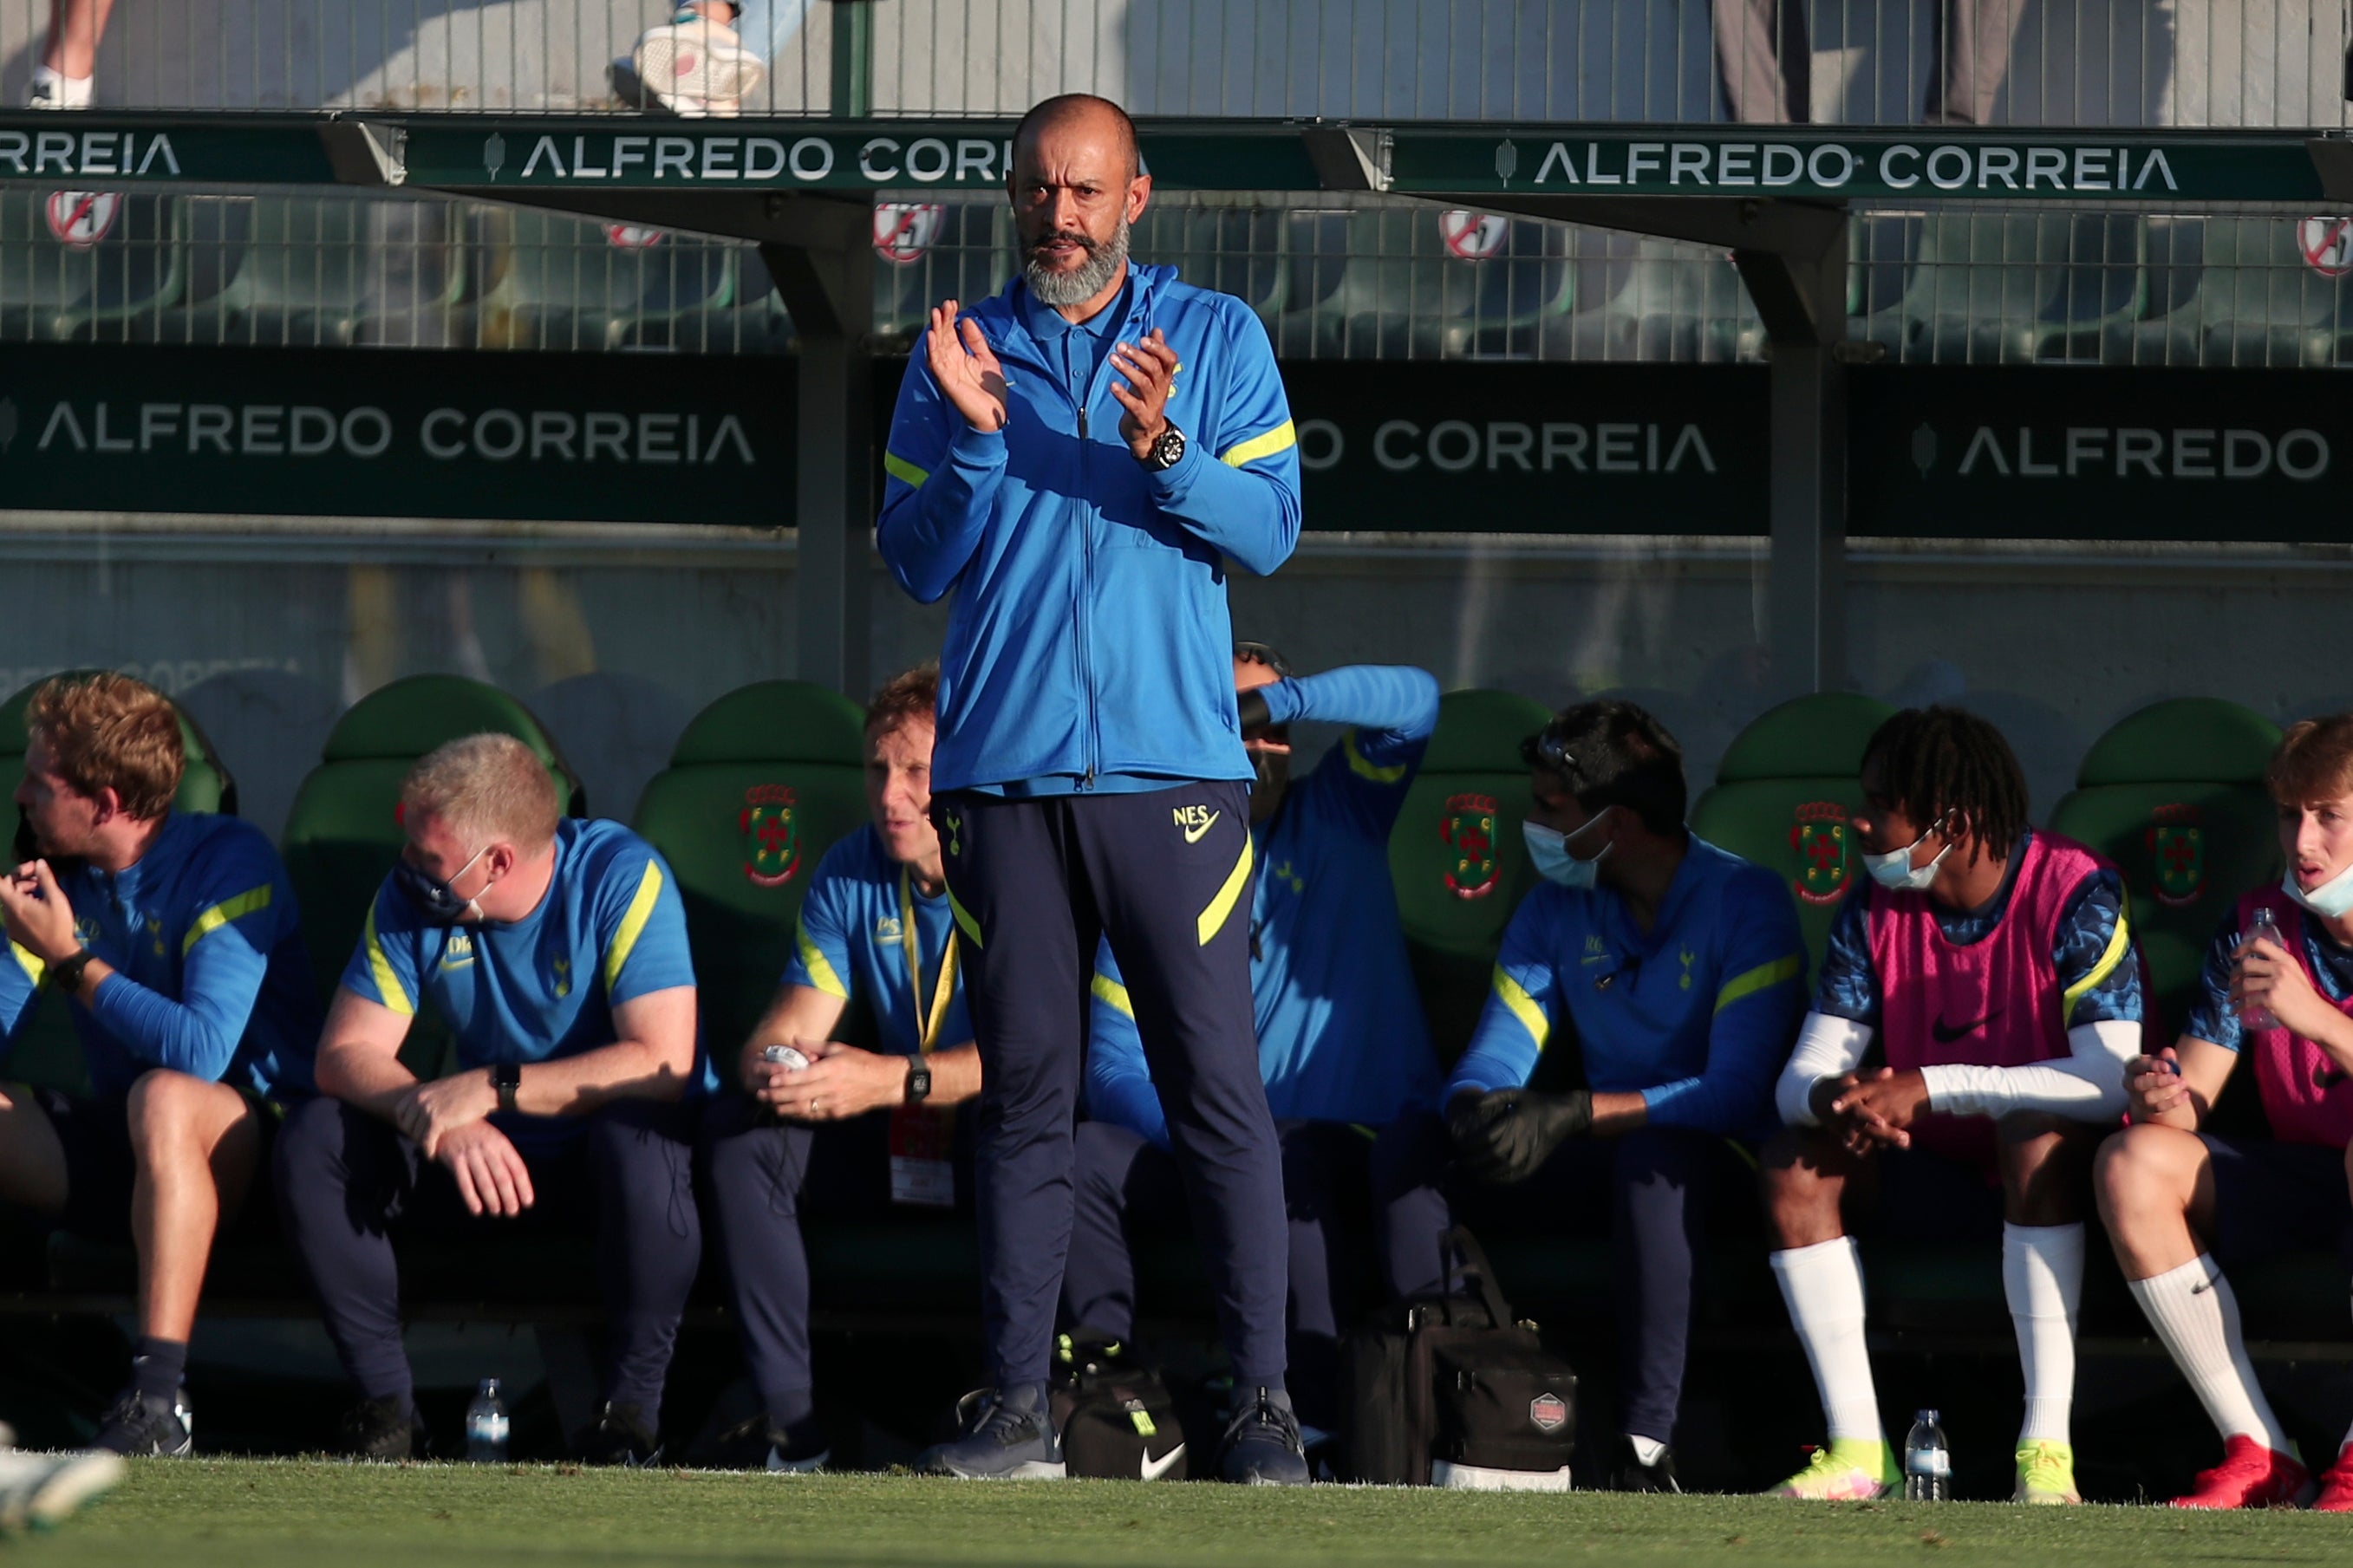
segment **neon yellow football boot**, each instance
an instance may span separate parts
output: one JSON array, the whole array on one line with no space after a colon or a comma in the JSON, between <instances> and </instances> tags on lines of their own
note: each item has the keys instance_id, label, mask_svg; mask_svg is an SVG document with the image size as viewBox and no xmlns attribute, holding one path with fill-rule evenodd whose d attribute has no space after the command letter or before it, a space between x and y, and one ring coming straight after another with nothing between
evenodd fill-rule
<instances>
[{"instance_id":1,"label":"neon yellow football boot","mask_svg":"<svg viewBox=\"0 0 2353 1568\"><path fill-rule=\"evenodd\" d=\"M1766 1494L1777 1498L1826 1501L1873 1500L1897 1491L1901 1474L1889 1444L1851 1439L1834 1439L1828 1447L1815 1449L1807 1468Z\"/></svg>"},{"instance_id":2,"label":"neon yellow football boot","mask_svg":"<svg viewBox=\"0 0 2353 1568\"><path fill-rule=\"evenodd\" d=\"M2046 1439L2022 1443L2015 1452L2017 1480L2012 1500L2031 1505L2080 1504L2082 1500L2074 1482L2073 1446Z\"/></svg>"}]
</instances>

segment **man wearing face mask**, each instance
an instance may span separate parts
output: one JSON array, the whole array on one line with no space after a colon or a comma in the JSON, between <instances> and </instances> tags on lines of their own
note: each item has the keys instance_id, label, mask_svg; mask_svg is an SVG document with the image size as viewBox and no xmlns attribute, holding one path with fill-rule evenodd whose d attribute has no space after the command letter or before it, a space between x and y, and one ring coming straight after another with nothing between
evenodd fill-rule
<instances>
[{"instance_id":1,"label":"man wearing face mask","mask_svg":"<svg viewBox=\"0 0 2353 1568\"><path fill-rule=\"evenodd\" d=\"M1444 1089L1444 1114L1399 1122L1375 1156L1391 1286L1403 1296L1439 1289L1440 1237L1456 1218L1554 1228L1599 1222L1616 1244L1617 1323L1626 1395L1610 1480L1622 1490L1677 1490L1672 1448L1685 1358L1694 1255L1715 1193L1741 1186L1749 1167L1736 1143L1759 1142L1771 1131L1771 1089L1802 1008L1803 946L1789 896L1774 875L1693 836L1683 825L1687 791L1679 744L1654 717L1633 703L1607 699L1572 706L1525 745L1534 803L1523 830L1542 883L1525 898L1506 929L1490 997L1468 1048ZM1525 1088L1557 1030L1581 1053L1587 1088L1550 1092Z\"/></svg>"},{"instance_id":2,"label":"man wearing face mask","mask_svg":"<svg viewBox=\"0 0 2353 1568\"><path fill-rule=\"evenodd\" d=\"M1764 1182L1776 1276L1820 1392L1831 1441L1774 1495L1829 1501L1879 1497L1900 1479L1881 1421L1866 1349L1861 1257L1847 1224L1881 1214L1895 1227L1931 1213L1954 1235L1999 1229L2004 1283L2026 1378L2026 1408L2016 1450L2017 1501L2077 1502L2069 1427L2092 1152L2125 1106L2125 1065L2141 1052L2145 987L2116 869L2086 847L2028 825L2026 781L2006 741L1982 718L1935 706L1891 717L1867 743L1860 780L1867 808L1853 820L1870 877L1840 908L1799 1045L1775 1091L1787 1130L1765 1153ZM1875 1036L1885 1065L1863 1070Z\"/></svg>"},{"instance_id":3,"label":"man wearing face mask","mask_svg":"<svg viewBox=\"0 0 2353 1568\"><path fill-rule=\"evenodd\" d=\"M2291 725L2267 772L2286 870L2279 885L2248 892L2214 933L2198 996L2178 1046L2134 1060L2128 1077L2130 1128L2106 1140L2096 1173L2101 1212L2129 1289L2226 1442L2224 1458L2174 1506L2199 1509L2284 1507L2304 1502L2312 1478L2265 1397L2247 1354L2235 1297L2224 1271L2291 1248L2344 1249L2353 1235L2346 1151L2353 1137L2353 713ZM2269 1140L2203 1132L2200 1125L2242 1060L2249 1065L2272 1131ZM2348 1431L2311 1505L2319 1511L2353 1511L2353 1431ZM2274 934L2255 935L2258 914L2269 914Z\"/></svg>"},{"instance_id":4,"label":"man wearing face mask","mask_svg":"<svg viewBox=\"0 0 2353 1568\"><path fill-rule=\"evenodd\" d=\"M1237 643L1233 671L1245 739L1259 773L1250 802L1252 840L1261 867L1250 910L1250 968L1260 1067L1281 1142L1289 1226L1289 1382L1303 1429L1329 1433L1338 1420L1338 1337L1353 1309L1351 1284L1359 1276L1370 1136L1408 1108L1430 1104L1439 1075L1410 971L1388 866L1388 837L1438 720L1438 681L1418 668L1354 667L1298 678L1270 647ZM1187 1228L1187 1217L1165 1115L1138 1034L1134 1003L1107 941L1096 957L1084 1122L1076 1133L1074 1236L1064 1279L1065 1319L1075 1328L1116 1342L1132 1338L1135 1306L1131 1231ZM1294 787L1289 777L1290 725L1296 721L1350 726L1313 771Z\"/></svg>"},{"instance_id":5,"label":"man wearing face mask","mask_svg":"<svg viewBox=\"0 0 2353 1568\"><path fill-rule=\"evenodd\" d=\"M576 1447L592 1462L647 1463L659 1457L659 1407L672 1342L701 1254L691 1176L691 1100L716 1087L700 1047L683 906L670 868L649 845L616 823L562 818L554 784L530 748L510 735L479 734L448 743L416 763L399 793L406 847L380 890L332 1005L317 1058L322 1098L290 1114L275 1154L283 1225L307 1268L332 1342L362 1397L342 1431L343 1447L365 1458L409 1458L421 1438L403 1344L392 1228L427 1226L465 1230L523 1222L593 1231L608 1334L603 1410ZM421 1081L397 1056L420 1005L428 1003L455 1037L456 1071Z\"/></svg>"}]
</instances>

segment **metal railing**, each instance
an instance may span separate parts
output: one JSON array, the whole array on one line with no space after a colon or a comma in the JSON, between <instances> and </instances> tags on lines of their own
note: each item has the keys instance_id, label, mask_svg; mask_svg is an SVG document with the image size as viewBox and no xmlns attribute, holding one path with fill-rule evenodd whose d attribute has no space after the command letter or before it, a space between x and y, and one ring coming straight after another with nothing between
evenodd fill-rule
<instances>
[{"instance_id":1,"label":"metal railing","mask_svg":"<svg viewBox=\"0 0 2353 1568\"><path fill-rule=\"evenodd\" d=\"M659 110L677 88L736 91L716 111L902 116L1017 113L1047 93L1101 91L1147 115L1409 119L2203 127L2347 125L2348 53L2353 43L2348 0L1715 0L1707 6L1607 0L750 0L727 37L690 37L683 77L676 50L632 60L641 37L670 24L670 0L121 0L95 50L66 40L59 58L69 72L88 72L102 106L159 109ZM0 93L18 103L51 44L53 13L73 35L90 0L0 0ZM722 82L701 72L713 43L747 57L758 73Z\"/></svg>"},{"instance_id":2,"label":"metal railing","mask_svg":"<svg viewBox=\"0 0 2353 1568\"><path fill-rule=\"evenodd\" d=\"M754 247L504 205L333 193L248 195L50 191L0 191L0 340L744 354L788 352L794 329ZM1467 359L1693 363L1752 361L1763 354L1763 330L1725 251L1527 218L1360 197L1298 201L1269 193L1256 199L1168 198L1151 208L1132 237L1134 256L1250 302L1286 360ZM1959 206L1861 213L1850 221L1850 333L1898 363L2285 367L2353 364L2353 219L2247 211L2190 215ZM884 350L905 347L932 303L996 293L1015 267L1010 217L1001 201L878 204L874 329Z\"/></svg>"}]
</instances>

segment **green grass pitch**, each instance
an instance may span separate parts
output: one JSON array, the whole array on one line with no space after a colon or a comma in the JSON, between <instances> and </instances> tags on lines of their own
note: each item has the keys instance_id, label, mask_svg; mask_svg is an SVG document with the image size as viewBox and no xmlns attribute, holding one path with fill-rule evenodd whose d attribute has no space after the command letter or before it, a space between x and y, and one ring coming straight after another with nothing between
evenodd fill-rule
<instances>
[{"instance_id":1,"label":"green grass pitch","mask_svg":"<svg viewBox=\"0 0 2353 1568\"><path fill-rule=\"evenodd\" d=\"M604 1565L820 1563L892 1568L974 1563L1061 1568L1461 1564L1665 1563L1833 1565L2029 1563L2040 1568L2353 1561L2353 1519L2287 1512L2186 1516L2151 1508L2028 1509L1982 1504L1795 1505L1757 1499L1472 1494L1385 1489L1245 1489L1208 1484L1100 1482L962 1483L900 1477L803 1478L688 1471L584 1471L573 1467L359 1466L294 1461L184 1460L139 1462L125 1485L56 1533L8 1550L23 1564L302 1565L306 1568L479 1568L491 1564Z\"/></svg>"}]
</instances>

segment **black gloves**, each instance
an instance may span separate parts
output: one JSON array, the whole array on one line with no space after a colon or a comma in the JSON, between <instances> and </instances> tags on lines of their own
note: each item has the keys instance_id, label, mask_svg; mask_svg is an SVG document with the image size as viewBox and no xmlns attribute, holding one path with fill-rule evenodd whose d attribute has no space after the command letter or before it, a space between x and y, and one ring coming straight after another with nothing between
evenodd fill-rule
<instances>
[{"instance_id":1,"label":"black gloves","mask_svg":"<svg viewBox=\"0 0 2353 1568\"><path fill-rule=\"evenodd\" d=\"M1255 689L1240 694L1238 698L1239 721L1242 735L1247 739L1268 728L1271 719L1271 710L1261 689Z\"/></svg>"},{"instance_id":2,"label":"black gloves","mask_svg":"<svg viewBox=\"0 0 2353 1568\"><path fill-rule=\"evenodd\" d=\"M1552 1093L1516 1089L1482 1092L1466 1089L1451 1099L1445 1112L1448 1130L1464 1170L1482 1181L1501 1184L1517 1184L1534 1174L1566 1139L1586 1132L1592 1121L1592 1095L1588 1089Z\"/></svg>"}]
</instances>

